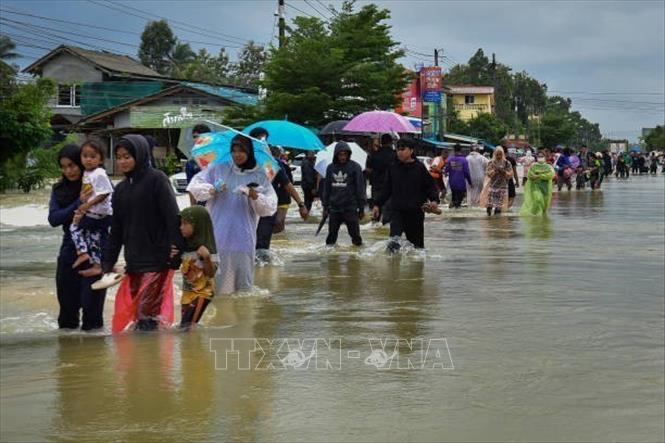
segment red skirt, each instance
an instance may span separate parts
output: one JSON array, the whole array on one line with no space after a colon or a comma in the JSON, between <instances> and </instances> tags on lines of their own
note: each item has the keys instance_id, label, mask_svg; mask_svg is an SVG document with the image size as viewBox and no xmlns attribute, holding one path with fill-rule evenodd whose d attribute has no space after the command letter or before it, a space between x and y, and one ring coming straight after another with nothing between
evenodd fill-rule
<instances>
[{"instance_id":1,"label":"red skirt","mask_svg":"<svg viewBox=\"0 0 665 443\"><path fill-rule=\"evenodd\" d=\"M127 273L121 283L116 295L112 325L112 333L124 331L130 323L144 321L155 321L162 327L170 327L173 322L174 315L173 304L173 276L175 271L170 269L159 272L135 273Z\"/></svg>"}]
</instances>

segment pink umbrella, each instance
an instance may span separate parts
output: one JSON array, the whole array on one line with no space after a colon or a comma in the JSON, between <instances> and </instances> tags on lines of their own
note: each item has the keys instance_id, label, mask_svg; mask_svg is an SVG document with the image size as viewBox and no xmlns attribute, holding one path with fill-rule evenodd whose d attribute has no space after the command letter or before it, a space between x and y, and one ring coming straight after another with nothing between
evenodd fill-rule
<instances>
[{"instance_id":1,"label":"pink umbrella","mask_svg":"<svg viewBox=\"0 0 665 443\"><path fill-rule=\"evenodd\" d=\"M344 131L363 132L386 133L394 132L399 133L418 133L419 131L409 122L407 118L394 112L382 111L371 111L360 114L352 119L343 129Z\"/></svg>"}]
</instances>

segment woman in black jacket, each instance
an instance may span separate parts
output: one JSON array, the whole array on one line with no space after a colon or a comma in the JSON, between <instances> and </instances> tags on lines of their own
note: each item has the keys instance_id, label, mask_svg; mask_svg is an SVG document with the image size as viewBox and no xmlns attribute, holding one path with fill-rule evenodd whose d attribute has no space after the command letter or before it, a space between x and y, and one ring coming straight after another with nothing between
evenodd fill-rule
<instances>
[{"instance_id":1,"label":"woman in black jacket","mask_svg":"<svg viewBox=\"0 0 665 443\"><path fill-rule=\"evenodd\" d=\"M60 308L58 318L58 324L60 329L77 329L80 324L82 330L90 330L103 328L103 310L106 292L102 290L93 291L90 285L100 278L96 276L83 277L71 267L77 256L76 249L72 241L69 228L75 213L79 206L91 196L92 189L81 192L83 167L81 163L80 148L73 143L62 148L58 154L58 161L63 175L60 181L54 184L50 198L48 220L52 227L63 226L63 237L57 261L56 282L57 297ZM102 234L102 243L107 239L105 230Z\"/></svg>"},{"instance_id":2,"label":"woman in black jacket","mask_svg":"<svg viewBox=\"0 0 665 443\"><path fill-rule=\"evenodd\" d=\"M113 195L113 218L110 237L103 251L102 269L96 269L97 273L112 271L123 245L126 264L126 275L117 293L112 332L120 332L131 322L135 322L136 330L154 330L160 325L169 326L173 320L173 274L178 265L171 253L173 247L180 244L178 209L175 197L168 179L164 173L151 167L149 159L149 145L142 135L124 135L115 146L116 159L119 170L125 175L125 180L118 184Z\"/></svg>"}]
</instances>

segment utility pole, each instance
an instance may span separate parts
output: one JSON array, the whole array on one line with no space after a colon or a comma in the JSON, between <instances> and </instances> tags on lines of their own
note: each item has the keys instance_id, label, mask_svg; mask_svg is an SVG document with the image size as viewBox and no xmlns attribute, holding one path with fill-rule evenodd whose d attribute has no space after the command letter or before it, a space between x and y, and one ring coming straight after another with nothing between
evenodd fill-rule
<instances>
[{"instance_id":1,"label":"utility pole","mask_svg":"<svg viewBox=\"0 0 665 443\"><path fill-rule=\"evenodd\" d=\"M438 67L439 65L439 54L438 49L434 49L434 65Z\"/></svg>"},{"instance_id":2,"label":"utility pole","mask_svg":"<svg viewBox=\"0 0 665 443\"><path fill-rule=\"evenodd\" d=\"M285 0L278 0L278 11L279 43L279 48L282 48L285 44L285 21L284 14L285 4Z\"/></svg>"}]
</instances>

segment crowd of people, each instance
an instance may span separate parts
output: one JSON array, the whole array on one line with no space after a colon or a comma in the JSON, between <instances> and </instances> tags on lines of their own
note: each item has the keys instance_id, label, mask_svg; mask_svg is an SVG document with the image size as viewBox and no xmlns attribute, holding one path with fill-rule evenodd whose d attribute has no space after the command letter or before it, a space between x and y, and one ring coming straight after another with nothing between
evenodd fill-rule
<instances>
[{"instance_id":1,"label":"crowd of people","mask_svg":"<svg viewBox=\"0 0 665 443\"><path fill-rule=\"evenodd\" d=\"M520 158L498 146L489 158L476 145L467 156L457 144L451 157L445 152L433 159L428 167L416 158L411 142L385 134L372 149L364 166L355 162L348 142L336 142L333 159L323 176L315 171L315 156L309 152L302 163L302 197L294 188L290 168L280 148L272 147L281 167L272 182L255 157L253 140L270 141L270 133L258 127L250 135L238 134L230 142L231 162L214 163L202 170L190 161L186 167L191 206L180 211L167 176L154 167L150 140L141 135L129 134L118 139L114 147L116 165L125 178L114 188L103 168L104 152L95 140L62 148L57 159L63 176L53 187L49 208L49 224L63 227L63 238L57 262L56 280L60 328L91 330L103 327L104 289L121 280L115 300L112 330L119 333L130 325L137 330L152 330L173 324L173 277L177 268L183 275L180 328L187 329L198 323L214 294L229 294L253 289L255 260L265 258L273 234L284 230L287 209L293 199L303 220L307 220L314 200L321 199L322 220L328 219L327 246L336 244L340 227L345 224L353 245L362 246L360 224L369 208L373 221L390 225L388 252L399 250L402 233L415 248L423 249L425 213L441 214L439 206L451 188L450 209L456 210L463 206L484 208L489 217L510 210L519 186L525 186L521 215L545 215L550 205L553 187L572 189L574 178L577 189L599 190L604 179L613 174L622 179L632 173L656 173L662 155L592 153L584 146L576 154L567 149L528 151ZM211 130L203 124L193 128L194 139ZM115 265L123 248L125 265L123 270ZM520 182L517 165L522 164L524 172ZM368 200L366 179L372 188Z\"/></svg>"}]
</instances>

